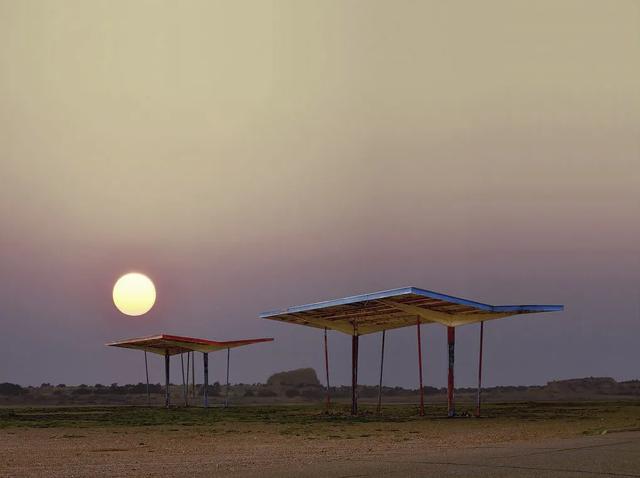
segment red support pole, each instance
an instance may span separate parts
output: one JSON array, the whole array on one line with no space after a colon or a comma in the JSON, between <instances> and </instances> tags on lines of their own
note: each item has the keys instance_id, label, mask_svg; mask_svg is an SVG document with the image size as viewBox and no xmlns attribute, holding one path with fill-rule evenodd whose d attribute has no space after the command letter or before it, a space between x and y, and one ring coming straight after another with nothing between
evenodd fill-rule
<instances>
[{"instance_id":1,"label":"red support pole","mask_svg":"<svg viewBox=\"0 0 640 478\"><path fill-rule=\"evenodd\" d=\"M189 384L190 370L190 362L191 352L187 352L186 374L185 402L185 406L188 406Z\"/></svg>"},{"instance_id":2,"label":"red support pole","mask_svg":"<svg viewBox=\"0 0 640 478\"><path fill-rule=\"evenodd\" d=\"M169 351L165 349L165 407L168 408L170 407L170 358Z\"/></svg>"},{"instance_id":3,"label":"red support pole","mask_svg":"<svg viewBox=\"0 0 640 478\"><path fill-rule=\"evenodd\" d=\"M329 373L328 350L327 328L325 326L324 333L324 353L325 361L326 381L327 385L326 400L326 412L329 413L330 403L330 388Z\"/></svg>"},{"instance_id":4,"label":"red support pole","mask_svg":"<svg viewBox=\"0 0 640 478\"><path fill-rule=\"evenodd\" d=\"M418 316L417 321L417 337L418 357L419 377L420 399L420 404L419 415L424 417L424 395L423 380L422 361L421 340L420 319Z\"/></svg>"},{"instance_id":5,"label":"red support pole","mask_svg":"<svg viewBox=\"0 0 640 478\"><path fill-rule=\"evenodd\" d=\"M448 416L451 417L455 416L454 393L454 370L455 348L455 327L447 327L448 349L448 392L447 396L448 400Z\"/></svg>"},{"instance_id":6,"label":"red support pole","mask_svg":"<svg viewBox=\"0 0 640 478\"><path fill-rule=\"evenodd\" d=\"M208 353L204 352L203 355L203 370L204 374L203 379L203 390L204 400L203 398L204 407L207 408L208 406L208 375L209 377L208 368Z\"/></svg>"},{"instance_id":7,"label":"red support pole","mask_svg":"<svg viewBox=\"0 0 640 478\"><path fill-rule=\"evenodd\" d=\"M229 374L230 352L230 348L227 348L227 355L226 376L226 387L225 398L224 407L227 408L229 404L229 390L230 386L229 381Z\"/></svg>"},{"instance_id":8,"label":"red support pole","mask_svg":"<svg viewBox=\"0 0 640 478\"><path fill-rule=\"evenodd\" d=\"M483 346L483 329L484 321L480 321L480 342L479 351L478 374L478 383L477 396L476 417L480 417L481 413L481 400L482 378L482 368Z\"/></svg>"},{"instance_id":9,"label":"red support pole","mask_svg":"<svg viewBox=\"0 0 640 478\"><path fill-rule=\"evenodd\" d=\"M192 359L191 357L192 371L191 375L192 377L192 395L195 400L196 396L196 392L195 371L195 351L191 352Z\"/></svg>"},{"instance_id":10,"label":"red support pole","mask_svg":"<svg viewBox=\"0 0 640 478\"><path fill-rule=\"evenodd\" d=\"M358 340L359 338L356 331L354 331L354 335L352 337L352 404L351 415L357 415L357 380L358 358Z\"/></svg>"}]
</instances>

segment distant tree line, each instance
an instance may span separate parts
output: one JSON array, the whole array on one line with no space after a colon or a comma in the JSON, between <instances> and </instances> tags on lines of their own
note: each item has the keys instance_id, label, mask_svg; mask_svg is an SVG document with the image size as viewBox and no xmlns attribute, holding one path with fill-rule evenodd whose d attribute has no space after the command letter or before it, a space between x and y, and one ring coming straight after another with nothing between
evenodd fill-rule
<instances>
[{"instance_id":1,"label":"distant tree line","mask_svg":"<svg viewBox=\"0 0 640 478\"><path fill-rule=\"evenodd\" d=\"M585 393L594 393L600 395L640 395L640 380L633 380L618 382L610 378L591 377L583 379L576 379L550 382L543 386L501 386L485 388L485 392L496 395L540 391L552 393L570 392L576 394ZM55 385L43 383L39 386L21 386L17 384L5 382L0 384L0 397L13 397L28 396L35 398L46 396L68 397L93 396L121 396L147 394L147 383L120 385L116 383L109 385L98 384L92 385L82 384L75 386L68 386L62 383ZM282 382L268 384L235 384L230 387L231 395L237 397L252 397L267 398L279 396L294 400L300 399L311 400L323 399L327 389L319 383L290 383ZM412 396L418 393L417 389L383 386L382 395L386 397ZM378 387L374 385L358 385L358 395L363 398L375 398L378 393ZM351 394L351 386L331 387L330 392L334 398L349 398ZM224 396L226 387L218 382L208 385L208 396L213 397ZM446 394L446 389L427 386L423 389L426 395ZM149 384L149 392L153 394L165 394L164 384ZM455 393L475 393L476 387L458 388ZM198 384L195 391L199 395L204 394L203 385ZM182 384L172 384L172 387L182 387Z\"/></svg>"},{"instance_id":2,"label":"distant tree line","mask_svg":"<svg viewBox=\"0 0 640 478\"><path fill-rule=\"evenodd\" d=\"M11 396L18 396L27 393L27 389L17 384L9 383L0 383L0 395Z\"/></svg>"}]
</instances>

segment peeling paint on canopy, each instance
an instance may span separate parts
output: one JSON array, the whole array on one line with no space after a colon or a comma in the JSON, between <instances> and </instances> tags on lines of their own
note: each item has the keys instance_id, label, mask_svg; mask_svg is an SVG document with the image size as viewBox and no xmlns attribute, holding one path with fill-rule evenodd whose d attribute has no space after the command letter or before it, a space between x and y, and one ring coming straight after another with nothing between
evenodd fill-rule
<instances>
[{"instance_id":1,"label":"peeling paint on canopy","mask_svg":"<svg viewBox=\"0 0 640 478\"><path fill-rule=\"evenodd\" d=\"M275 340L271 338L248 339L231 341L216 341L205 339L163 334L146 337L127 339L106 344L108 346L118 347L141 350L162 355L168 354L173 355L191 351L196 351L205 353L234 348L261 342L269 342Z\"/></svg>"},{"instance_id":2,"label":"peeling paint on canopy","mask_svg":"<svg viewBox=\"0 0 640 478\"><path fill-rule=\"evenodd\" d=\"M292 307L283 310L261 313L260 318L275 320L318 328L335 330L351 335L363 335L401 327L415 325L418 319L421 323L435 323L452 327L517 315L534 313L562 311L563 305L507 305L495 306L412 287L406 287Z\"/></svg>"}]
</instances>

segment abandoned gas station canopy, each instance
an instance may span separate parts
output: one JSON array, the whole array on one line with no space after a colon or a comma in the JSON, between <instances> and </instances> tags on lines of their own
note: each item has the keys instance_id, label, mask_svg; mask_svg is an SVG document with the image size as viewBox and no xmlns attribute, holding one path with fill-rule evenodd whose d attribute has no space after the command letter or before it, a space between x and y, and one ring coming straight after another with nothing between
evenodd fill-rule
<instances>
[{"instance_id":1,"label":"abandoned gas station canopy","mask_svg":"<svg viewBox=\"0 0 640 478\"><path fill-rule=\"evenodd\" d=\"M205 339L163 334L152 336L128 339L109 343L105 345L110 346L142 350L162 355L174 355L192 351L196 351L205 353L228 349L256 343L273 341L273 338L265 338L249 339L230 341L216 341Z\"/></svg>"},{"instance_id":2,"label":"abandoned gas station canopy","mask_svg":"<svg viewBox=\"0 0 640 478\"><path fill-rule=\"evenodd\" d=\"M560 305L503 305L495 306L443 294L414 287L400 288L292 307L282 310L262 313L259 317L314 327L331 329L352 335L362 335L416 324L416 317L422 323L436 323L451 327L522 314L561 311L564 307Z\"/></svg>"},{"instance_id":3,"label":"abandoned gas station canopy","mask_svg":"<svg viewBox=\"0 0 640 478\"><path fill-rule=\"evenodd\" d=\"M480 349L477 416L480 414L481 371L483 326L485 321L522 314L562 311L563 305L505 305L495 306L413 287L400 288L291 307L283 310L261 313L260 318L275 320L324 329L325 367L327 378L327 411L330 403L329 390L329 375L327 341L327 330L336 330L352 336L352 415L357 414L358 343L360 335L382 332L382 346L378 403L378 411L380 410L385 331L415 325L417 330L418 360L420 401L420 415L424 415L424 391L422 377L421 324L435 323L447 327L448 357L449 362L448 379L448 416L455 416L454 399L454 383L455 327L480 322Z\"/></svg>"}]
</instances>

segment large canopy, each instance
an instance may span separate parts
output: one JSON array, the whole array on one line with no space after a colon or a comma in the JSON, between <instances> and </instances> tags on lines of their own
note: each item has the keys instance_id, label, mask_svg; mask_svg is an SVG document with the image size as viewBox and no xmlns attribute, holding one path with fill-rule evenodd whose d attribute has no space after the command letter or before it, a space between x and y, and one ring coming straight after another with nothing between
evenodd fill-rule
<instances>
[{"instance_id":1,"label":"large canopy","mask_svg":"<svg viewBox=\"0 0 640 478\"><path fill-rule=\"evenodd\" d=\"M522 314L559 311L564 310L562 305L505 305L495 306L412 287L406 287L292 307L282 310L263 313L259 317L319 328L333 329L351 335L362 335L416 324L417 320L423 323L436 323L451 327Z\"/></svg>"},{"instance_id":2,"label":"large canopy","mask_svg":"<svg viewBox=\"0 0 640 478\"><path fill-rule=\"evenodd\" d=\"M216 341L204 339L179 336L174 335L160 334L160 335L122 340L106 344L108 346L118 347L142 350L162 355L168 354L173 355L191 351L210 352L238 347L256 343L273 341L273 338L266 338L250 339L230 341Z\"/></svg>"}]
</instances>

